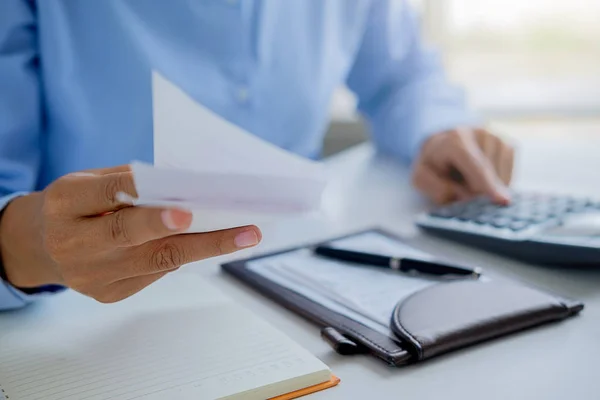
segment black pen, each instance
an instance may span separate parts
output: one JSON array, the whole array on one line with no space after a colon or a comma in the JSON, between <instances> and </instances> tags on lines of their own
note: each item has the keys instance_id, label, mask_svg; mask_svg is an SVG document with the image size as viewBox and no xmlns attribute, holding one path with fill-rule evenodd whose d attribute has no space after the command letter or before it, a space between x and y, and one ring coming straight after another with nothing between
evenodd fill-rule
<instances>
[{"instance_id":1,"label":"black pen","mask_svg":"<svg viewBox=\"0 0 600 400\"><path fill-rule=\"evenodd\" d=\"M315 254L328 258L343 261L392 269L404 272L415 272L440 276L447 275L470 276L476 279L480 277L482 271L478 268L473 269L431 261L420 260L412 258L402 257L392 257L334 248L326 246L317 246L314 250Z\"/></svg>"}]
</instances>

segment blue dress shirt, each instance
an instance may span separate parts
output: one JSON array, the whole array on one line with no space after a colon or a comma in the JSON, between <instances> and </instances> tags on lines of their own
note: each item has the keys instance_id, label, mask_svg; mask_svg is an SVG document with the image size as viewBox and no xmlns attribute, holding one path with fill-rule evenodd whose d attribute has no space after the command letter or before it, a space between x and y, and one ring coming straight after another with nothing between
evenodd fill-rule
<instances>
[{"instance_id":1,"label":"blue dress shirt","mask_svg":"<svg viewBox=\"0 0 600 400\"><path fill-rule=\"evenodd\" d=\"M210 109L243 128L283 148L308 157L319 158L332 92L343 83L358 95L360 111L366 116L376 148L408 161L428 135L476 121L466 107L462 92L448 83L438 58L420 41L417 16L404 1L392 0L73 0L1 0L0 5L0 210L13 197L44 188L58 177L77 170L126 164L135 159L152 162L151 70L156 69ZM32 299L0 280L0 309L20 307Z\"/></svg>"}]
</instances>

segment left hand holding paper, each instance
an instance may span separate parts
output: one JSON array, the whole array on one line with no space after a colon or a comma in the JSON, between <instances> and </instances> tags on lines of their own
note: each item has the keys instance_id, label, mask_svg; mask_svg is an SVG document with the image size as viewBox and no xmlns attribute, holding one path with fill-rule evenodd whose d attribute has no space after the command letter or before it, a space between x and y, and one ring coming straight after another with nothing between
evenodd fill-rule
<instances>
[{"instance_id":1,"label":"left hand holding paper","mask_svg":"<svg viewBox=\"0 0 600 400\"><path fill-rule=\"evenodd\" d=\"M137 193L129 166L123 166L67 175L54 182L42 192L37 192L14 199L6 209L0 224L0 244L5 272L10 283L21 289L34 288L50 284L66 286L104 303L117 302L132 295L185 264L225 254L256 245L261 239L261 232L255 225L199 234L182 234L192 224L191 212L171 207L137 207L122 203L117 194L122 193L135 198Z\"/></svg>"}]
</instances>

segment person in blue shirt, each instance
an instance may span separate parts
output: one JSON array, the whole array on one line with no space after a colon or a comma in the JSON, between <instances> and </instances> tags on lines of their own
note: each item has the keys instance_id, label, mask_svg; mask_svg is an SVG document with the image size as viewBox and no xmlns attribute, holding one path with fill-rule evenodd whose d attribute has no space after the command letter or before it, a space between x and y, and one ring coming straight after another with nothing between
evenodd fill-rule
<instances>
[{"instance_id":1,"label":"person in blue shirt","mask_svg":"<svg viewBox=\"0 0 600 400\"><path fill-rule=\"evenodd\" d=\"M137 195L127 164L133 159L152 162L151 70L157 70L205 106L248 131L287 150L312 158L319 158L332 92L344 82L359 98L359 109L367 121L377 149L413 166L413 185L439 203L484 193L501 202L509 201L506 187L512 174L513 148L484 129L466 105L462 92L448 82L438 57L421 41L417 15L403 0L113 0L91 1L65 0L1 0L0 9L0 245L2 263L0 283L0 309L20 308L41 294L69 287L102 302L116 302L137 292L183 264L253 246L261 240L261 232L255 225L204 234L179 235L191 224L191 214L184 210L131 207L118 201L117 191ZM448 177L452 168L461 172L465 182L460 185Z\"/></svg>"}]
</instances>

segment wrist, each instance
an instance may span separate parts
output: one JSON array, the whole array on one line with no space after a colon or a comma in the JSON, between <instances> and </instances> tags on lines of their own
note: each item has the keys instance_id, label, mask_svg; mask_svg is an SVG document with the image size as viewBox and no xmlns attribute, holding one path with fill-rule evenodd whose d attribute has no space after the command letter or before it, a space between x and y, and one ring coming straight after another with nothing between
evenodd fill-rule
<instances>
[{"instance_id":1,"label":"wrist","mask_svg":"<svg viewBox=\"0 0 600 400\"><path fill-rule=\"evenodd\" d=\"M0 255L3 268L3 278L14 287L25 289L54 284L60 284L60 280L44 254L43 245L40 234L42 228L36 210L40 210L38 206L42 200L40 192L27 195L13 199L4 209L0 218Z\"/></svg>"}]
</instances>

